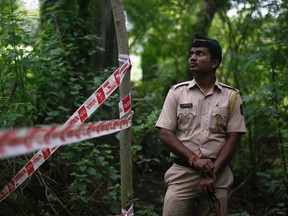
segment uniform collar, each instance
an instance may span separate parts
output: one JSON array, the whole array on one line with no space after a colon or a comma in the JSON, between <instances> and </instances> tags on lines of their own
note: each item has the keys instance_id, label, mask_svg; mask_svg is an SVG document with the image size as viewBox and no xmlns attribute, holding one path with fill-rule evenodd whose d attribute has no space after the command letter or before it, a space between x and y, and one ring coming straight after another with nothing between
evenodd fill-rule
<instances>
[{"instance_id":1,"label":"uniform collar","mask_svg":"<svg viewBox=\"0 0 288 216\"><path fill-rule=\"evenodd\" d=\"M215 86L221 91L222 91L222 87L223 88L221 84L219 83L217 79L216 80L214 86Z\"/></svg>"},{"instance_id":2,"label":"uniform collar","mask_svg":"<svg viewBox=\"0 0 288 216\"><path fill-rule=\"evenodd\" d=\"M196 81L195 79L194 79L190 81L187 87L188 88L193 88L195 86L199 86ZM220 83L219 83L217 79L216 80L214 84L214 89L216 87L221 91L222 91L222 87L223 88Z\"/></svg>"}]
</instances>

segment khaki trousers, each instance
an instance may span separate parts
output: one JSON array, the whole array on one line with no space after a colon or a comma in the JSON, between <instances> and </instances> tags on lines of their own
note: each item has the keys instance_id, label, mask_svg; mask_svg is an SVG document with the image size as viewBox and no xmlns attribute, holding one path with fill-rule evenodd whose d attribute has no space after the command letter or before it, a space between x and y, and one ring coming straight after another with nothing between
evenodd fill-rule
<instances>
[{"instance_id":1,"label":"khaki trousers","mask_svg":"<svg viewBox=\"0 0 288 216\"><path fill-rule=\"evenodd\" d=\"M203 177L201 173L197 170L182 166L178 165L174 163L167 171L164 176L164 180L167 185L167 189L164 201L163 216L193 216L191 215L200 216L215 216L216 214L212 212L209 203L208 196L198 193L198 185L200 181ZM215 187L215 194L220 202L220 206L221 216L225 216L227 213L227 197L229 189L232 185L234 180L233 175L231 170L227 165L221 172L217 177Z\"/></svg>"}]
</instances>

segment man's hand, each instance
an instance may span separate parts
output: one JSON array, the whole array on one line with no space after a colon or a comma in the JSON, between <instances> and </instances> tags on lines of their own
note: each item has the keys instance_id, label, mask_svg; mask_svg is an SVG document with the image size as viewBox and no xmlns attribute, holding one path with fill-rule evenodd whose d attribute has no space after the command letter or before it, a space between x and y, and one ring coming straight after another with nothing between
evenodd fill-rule
<instances>
[{"instance_id":1,"label":"man's hand","mask_svg":"<svg viewBox=\"0 0 288 216\"><path fill-rule=\"evenodd\" d=\"M198 191L201 193L205 193L214 192L215 188L214 189L215 183L215 182L214 178L203 178L200 182L198 186Z\"/></svg>"},{"instance_id":2,"label":"man's hand","mask_svg":"<svg viewBox=\"0 0 288 216\"><path fill-rule=\"evenodd\" d=\"M213 162L209 159L207 159L197 158L193 163L193 167L202 171L205 177L211 177L215 180L214 166Z\"/></svg>"}]
</instances>

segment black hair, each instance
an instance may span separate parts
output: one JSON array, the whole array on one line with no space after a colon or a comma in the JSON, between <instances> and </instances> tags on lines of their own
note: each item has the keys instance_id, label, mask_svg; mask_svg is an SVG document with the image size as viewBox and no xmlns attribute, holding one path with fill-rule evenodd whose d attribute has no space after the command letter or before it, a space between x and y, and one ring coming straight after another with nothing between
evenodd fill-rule
<instances>
[{"instance_id":1,"label":"black hair","mask_svg":"<svg viewBox=\"0 0 288 216\"><path fill-rule=\"evenodd\" d=\"M209 52L211 56L211 61L213 61L216 59L220 60L219 61L219 66L222 60L222 49L218 41L214 39L208 37L200 34L196 34L194 39L192 47L204 47L208 48Z\"/></svg>"}]
</instances>

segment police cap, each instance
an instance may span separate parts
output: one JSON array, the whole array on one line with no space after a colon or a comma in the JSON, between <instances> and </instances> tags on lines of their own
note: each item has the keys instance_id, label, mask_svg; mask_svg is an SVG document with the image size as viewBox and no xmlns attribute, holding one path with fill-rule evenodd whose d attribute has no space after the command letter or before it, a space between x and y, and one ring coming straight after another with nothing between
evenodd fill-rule
<instances>
[{"instance_id":1,"label":"police cap","mask_svg":"<svg viewBox=\"0 0 288 216\"><path fill-rule=\"evenodd\" d=\"M221 63L222 57L222 49L218 41L214 39L212 39L208 37L198 34L196 34L193 42L192 47L205 47L209 49L213 57L220 60Z\"/></svg>"}]
</instances>

